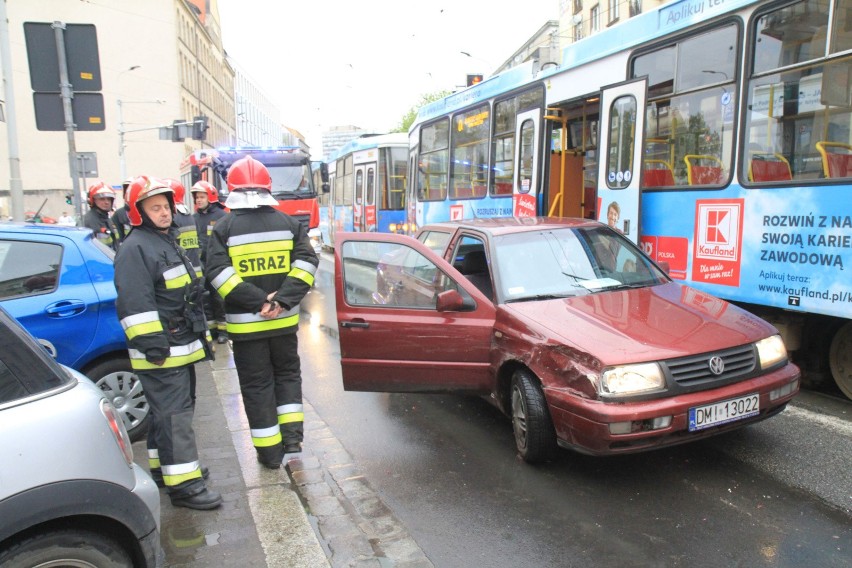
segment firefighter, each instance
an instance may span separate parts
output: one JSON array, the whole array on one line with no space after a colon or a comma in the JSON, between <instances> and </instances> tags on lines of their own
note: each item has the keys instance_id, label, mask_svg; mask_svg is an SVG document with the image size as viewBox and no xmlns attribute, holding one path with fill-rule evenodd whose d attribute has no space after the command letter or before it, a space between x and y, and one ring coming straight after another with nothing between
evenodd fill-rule
<instances>
[{"instance_id":1,"label":"firefighter","mask_svg":"<svg viewBox=\"0 0 852 568\"><path fill-rule=\"evenodd\" d=\"M193 267L196 277L202 278L199 241L194 217L184 202L185 198L185 187L178 180L168 178L163 180L174 192L175 211L172 224L178 229L177 242L184 250ZM196 400L196 374L194 365L190 365L190 393L193 406Z\"/></svg>"},{"instance_id":2,"label":"firefighter","mask_svg":"<svg viewBox=\"0 0 852 568\"><path fill-rule=\"evenodd\" d=\"M250 156L235 161L227 173L229 196L225 204L230 210L229 214L214 226L207 249L206 272L216 290L224 298L228 333L232 343L234 359L252 439L260 464L271 469L279 468L285 453L300 453L303 439L303 414L300 365L297 340L300 302L312 286L319 261L301 222L272 208L277 202L270 193L271 177L265 166Z\"/></svg>"},{"instance_id":3,"label":"firefighter","mask_svg":"<svg viewBox=\"0 0 852 568\"><path fill-rule=\"evenodd\" d=\"M115 191L103 181L98 181L89 187L87 199L90 210L83 216L83 226L91 229L98 240L113 249L117 247L117 241L114 226L109 216L115 199Z\"/></svg>"},{"instance_id":4,"label":"firefighter","mask_svg":"<svg viewBox=\"0 0 852 568\"><path fill-rule=\"evenodd\" d=\"M117 253L115 260L116 309L127 339L131 365L139 377L151 408L151 421L148 441L149 463L155 473L158 468L173 505L204 510L218 507L223 501L220 494L206 487L199 459L192 422L193 414L190 393L190 366L199 361L213 359L201 301L203 285L176 239L179 231L171 224L175 208L172 188L162 181L140 175L129 186L127 192L128 216L132 229Z\"/></svg>"},{"instance_id":5,"label":"firefighter","mask_svg":"<svg viewBox=\"0 0 852 568\"><path fill-rule=\"evenodd\" d=\"M127 196L127 188L134 178L129 178L122 182L122 199L124 200L124 204L115 210L111 219L113 223L117 236L119 244L125 239L131 228L128 216L128 207L126 202Z\"/></svg>"},{"instance_id":6,"label":"firefighter","mask_svg":"<svg viewBox=\"0 0 852 568\"><path fill-rule=\"evenodd\" d=\"M206 249L210 234L217 221L224 217L226 213L218 198L218 193L214 187L206 181L201 180L195 183L190 190L197 210L194 214L201 253L201 263L203 268L206 260ZM211 314L209 325L211 329L216 331L216 341L222 345L228 341L223 300L210 286L208 281L208 291L210 295L209 307Z\"/></svg>"}]
</instances>

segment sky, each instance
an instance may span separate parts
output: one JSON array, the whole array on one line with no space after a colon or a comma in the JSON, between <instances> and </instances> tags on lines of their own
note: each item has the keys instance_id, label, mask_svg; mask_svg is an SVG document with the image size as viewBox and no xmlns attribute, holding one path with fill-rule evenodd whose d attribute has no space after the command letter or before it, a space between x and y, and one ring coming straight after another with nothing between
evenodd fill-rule
<instances>
[{"instance_id":1,"label":"sky","mask_svg":"<svg viewBox=\"0 0 852 568\"><path fill-rule=\"evenodd\" d=\"M424 94L463 87L468 73L488 74L498 67L550 19L558 19L559 0L525 0L517 5L487 0L363 0L356 2L349 0L218 0L224 49L280 110L282 123L303 133L314 154L321 152L321 133L333 126L351 125L382 134L397 127L405 113L418 104Z\"/></svg>"}]
</instances>

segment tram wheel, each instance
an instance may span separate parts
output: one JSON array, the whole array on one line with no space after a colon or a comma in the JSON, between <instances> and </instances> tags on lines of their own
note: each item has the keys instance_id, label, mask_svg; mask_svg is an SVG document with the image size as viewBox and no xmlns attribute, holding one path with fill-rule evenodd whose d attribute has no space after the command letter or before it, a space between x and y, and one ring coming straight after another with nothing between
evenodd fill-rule
<instances>
[{"instance_id":1,"label":"tram wheel","mask_svg":"<svg viewBox=\"0 0 852 568\"><path fill-rule=\"evenodd\" d=\"M852 399L852 322L847 322L837 330L832 340L829 351L829 363L831 372L834 379L839 388L848 398Z\"/></svg>"}]
</instances>

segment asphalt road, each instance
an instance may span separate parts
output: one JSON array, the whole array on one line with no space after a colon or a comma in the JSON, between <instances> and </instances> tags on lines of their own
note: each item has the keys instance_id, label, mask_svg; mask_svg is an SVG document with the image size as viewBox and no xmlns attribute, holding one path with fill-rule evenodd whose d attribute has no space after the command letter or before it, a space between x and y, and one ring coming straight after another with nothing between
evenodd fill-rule
<instances>
[{"instance_id":1,"label":"asphalt road","mask_svg":"<svg viewBox=\"0 0 852 568\"><path fill-rule=\"evenodd\" d=\"M315 288L302 306L307 312L300 335L305 397L347 451L381 499L407 529L434 566L810 566L833 567L852 565L852 403L805 391L782 415L733 433L679 447L628 456L596 458L565 451L549 463L534 467L516 459L510 421L482 399L456 396L343 392L341 383L331 264L325 254Z\"/></svg>"}]
</instances>

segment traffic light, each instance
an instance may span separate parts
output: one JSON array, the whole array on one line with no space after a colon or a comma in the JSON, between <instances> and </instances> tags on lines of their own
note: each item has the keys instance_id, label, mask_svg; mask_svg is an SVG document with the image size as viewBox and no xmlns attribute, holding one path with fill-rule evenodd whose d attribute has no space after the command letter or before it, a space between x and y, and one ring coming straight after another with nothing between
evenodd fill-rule
<instances>
[{"instance_id":1,"label":"traffic light","mask_svg":"<svg viewBox=\"0 0 852 568\"><path fill-rule=\"evenodd\" d=\"M66 204L71 205L73 204L72 194L70 193L66 193L65 196L65 200Z\"/></svg>"},{"instance_id":2,"label":"traffic light","mask_svg":"<svg viewBox=\"0 0 852 568\"><path fill-rule=\"evenodd\" d=\"M469 87L477 84L483 81L483 74L467 74L467 80L466 85Z\"/></svg>"},{"instance_id":3,"label":"traffic light","mask_svg":"<svg viewBox=\"0 0 852 568\"><path fill-rule=\"evenodd\" d=\"M206 140L206 132L208 128L208 117L203 115L194 117L193 122L193 129L192 138L195 140Z\"/></svg>"}]
</instances>

